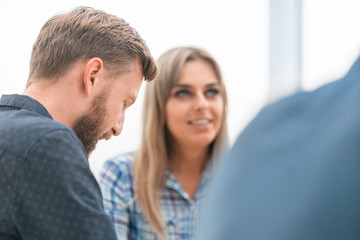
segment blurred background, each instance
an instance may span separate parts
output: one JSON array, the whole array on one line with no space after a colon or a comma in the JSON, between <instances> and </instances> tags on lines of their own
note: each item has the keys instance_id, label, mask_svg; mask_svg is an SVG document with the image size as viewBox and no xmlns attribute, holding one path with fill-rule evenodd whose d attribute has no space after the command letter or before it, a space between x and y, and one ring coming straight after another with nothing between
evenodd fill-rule
<instances>
[{"instance_id":1,"label":"blurred background","mask_svg":"<svg viewBox=\"0 0 360 240\"><path fill-rule=\"evenodd\" d=\"M22 93L26 83L32 46L42 26L46 20L55 14L66 11L77 6L90 6L124 18L146 41L153 55L156 59L165 51L172 47L192 45L206 49L216 58L221 67L229 98L229 123L231 143L263 106L299 90L311 90L343 76L360 53L360 0L222 0L107 0L67 0L57 1L35 0L30 1L8 0L0 0L0 94ZM145 84L143 83L138 99L134 105L127 110L123 130L120 136L107 141L101 141L90 157L90 167L96 176L105 160L120 153L136 150L140 143L142 102Z\"/></svg>"}]
</instances>

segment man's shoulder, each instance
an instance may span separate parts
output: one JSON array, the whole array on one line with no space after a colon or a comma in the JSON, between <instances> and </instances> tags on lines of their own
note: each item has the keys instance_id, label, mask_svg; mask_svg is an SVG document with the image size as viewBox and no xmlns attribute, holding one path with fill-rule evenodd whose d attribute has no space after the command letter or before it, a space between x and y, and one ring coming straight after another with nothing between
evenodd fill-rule
<instances>
[{"instance_id":1,"label":"man's shoulder","mask_svg":"<svg viewBox=\"0 0 360 240\"><path fill-rule=\"evenodd\" d=\"M355 132L360 135L360 127L358 123L360 120L360 112L355 102L360 102L360 81L347 77L330 83L310 92L300 92L269 105L263 108L259 113L248 125L240 135L234 144L238 147L239 154L243 151L247 153L253 149L252 153L260 153L259 149L273 151L284 147L295 142L302 142L305 140L309 143L309 147L313 147L310 143L332 136L338 136L331 139L335 142L338 139L342 139L353 136ZM253 147L257 146L258 150ZM352 132L352 134L347 133Z\"/></svg>"},{"instance_id":2,"label":"man's shoulder","mask_svg":"<svg viewBox=\"0 0 360 240\"><path fill-rule=\"evenodd\" d=\"M357 105L351 103L360 101L360 81L351 78L351 76L347 76L342 79L329 83L315 90L307 92L305 91L300 92L264 107L257 117L261 122L273 124L272 121L286 122L293 121L304 121L321 124L324 121L328 121L330 117L333 121L338 119L340 122L343 118L341 116L342 112L356 111Z\"/></svg>"},{"instance_id":3,"label":"man's shoulder","mask_svg":"<svg viewBox=\"0 0 360 240\"><path fill-rule=\"evenodd\" d=\"M27 111L20 110L18 111L9 111L7 117L0 117L1 121L0 126L0 135L2 136L0 140L0 148L7 150L22 156L27 153L34 144L43 138L47 136L47 141L51 141L53 137L66 139L65 143L74 144L76 145L81 144L73 131L68 127L51 119L38 114Z\"/></svg>"}]
</instances>

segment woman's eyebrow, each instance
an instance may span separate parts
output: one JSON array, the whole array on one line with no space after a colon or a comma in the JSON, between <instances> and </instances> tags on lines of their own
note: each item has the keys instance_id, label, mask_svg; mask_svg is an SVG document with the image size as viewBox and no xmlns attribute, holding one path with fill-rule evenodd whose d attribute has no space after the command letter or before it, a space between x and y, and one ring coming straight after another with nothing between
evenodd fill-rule
<instances>
[{"instance_id":1,"label":"woman's eyebrow","mask_svg":"<svg viewBox=\"0 0 360 240\"><path fill-rule=\"evenodd\" d=\"M192 86L188 84L175 84L174 87L185 88L192 88ZM209 88L210 87L220 86L220 84L218 83L209 83L211 84L207 84L204 86Z\"/></svg>"},{"instance_id":2,"label":"woman's eyebrow","mask_svg":"<svg viewBox=\"0 0 360 240\"><path fill-rule=\"evenodd\" d=\"M211 83L206 85L206 87L213 87L218 86L219 88L220 84L221 83L215 82L217 83Z\"/></svg>"},{"instance_id":3,"label":"woman's eyebrow","mask_svg":"<svg viewBox=\"0 0 360 240\"><path fill-rule=\"evenodd\" d=\"M185 84L175 84L174 87L185 88L191 88L191 85Z\"/></svg>"}]
</instances>

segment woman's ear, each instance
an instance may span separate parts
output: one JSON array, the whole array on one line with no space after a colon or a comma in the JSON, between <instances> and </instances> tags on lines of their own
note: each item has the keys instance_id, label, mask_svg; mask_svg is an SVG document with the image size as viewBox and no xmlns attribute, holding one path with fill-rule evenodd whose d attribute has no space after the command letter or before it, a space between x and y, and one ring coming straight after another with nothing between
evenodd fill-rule
<instances>
[{"instance_id":1,"label":"woman's ear","mask_svg":"<svg viewBox=\"0 0 360 240\"><path fill-rule=\"evenodd\" d=\"M84 90L86 95L90 95L94 86L96 85L98 76L99 76L99 71L103 69L103 63L101 59L99 58L93 58L89 60L88 60L85 66L83 78L83 82Z\"/></svg>"}]
</instances>

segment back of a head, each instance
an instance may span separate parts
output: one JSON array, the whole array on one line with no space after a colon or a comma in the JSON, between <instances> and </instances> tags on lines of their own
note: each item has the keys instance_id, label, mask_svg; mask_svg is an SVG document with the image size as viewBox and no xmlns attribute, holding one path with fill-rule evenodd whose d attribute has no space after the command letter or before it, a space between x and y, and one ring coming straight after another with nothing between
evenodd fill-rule
<instances>
[{"instance_id":1,"label":"back of a head","mask_svg":"<svg viewBox=\"0 0 360 240\"><path fill-rule=\"evenodd\" d=\"M117 74L125 71L127 66L137 59L142 66L143 75L145 79L151 81L155 76L157 71L155 62L145 42L136 31L124 20L108 13L88 7L78 7L68 12L59 14L52 17L44 24L33 46L30 64L30 71L28 79L27 86L37 79L56 79L62 76L68 69L71 65L77 61L84 61L96 57L101 58L106 68Z\"/></svg>"}]
</instances>

